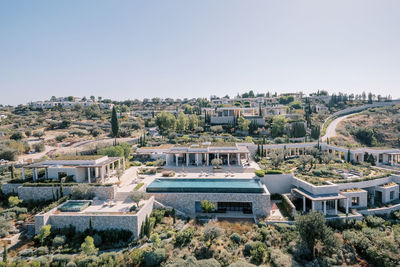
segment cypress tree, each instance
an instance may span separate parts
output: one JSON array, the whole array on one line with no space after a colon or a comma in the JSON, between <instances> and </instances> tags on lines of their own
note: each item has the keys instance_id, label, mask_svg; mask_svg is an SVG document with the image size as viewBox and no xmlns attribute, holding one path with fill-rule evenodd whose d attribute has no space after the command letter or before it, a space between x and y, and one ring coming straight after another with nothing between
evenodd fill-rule
<instances>
[{"instance_id":1,"label":"cypress tree","mask_svg":"<svg viewBox=\"0 0 400 267\"><path fill-rule=\"evenodd\" d=\"M347 156L347 162L351 162L350 161L351 152L350 149L348 149Z\"/></svg>"},{"instance_id":2,"label":"cypress tree","mask_svg":"<svg viewBox=\"0 0 400 267\"><path fill-rule=\"evenodd\" d=\"M53 203L55 200L55 195L54 191L54 187L52 184L52 197Z\"/></svg>"},{"instance_id":3,"label":"cypress tree","mask_svg":"<svg viewBox=\"0 0 400 267\"><path fill-rule=\"evenodd\" d=\"M11 174L10 172L11 179L14 179L15 177L15 168L13 163L10 167L10 170Z\"/></svg>"},{"instance_id":4,"label":"cypress tree","mask_svg":"<svg viewBox=\"0 0 400 267\"><path fill-rule=\"evenodd\" d=\"M143 238L145 229L145 222L143 222L141 226L140 235L140 239Z\"/></svg>"},{"instance_id":5,"label":"cypress tree","mask_svg":"<svg viewBox=\"0 0 400 267\"><path fill-rule=\"evenodd\" d=\"M176 212L174 208L173 208L171 213L173 218L173 224L177 223L176 222Z\"/></svg>"},{"instance_id":6,"label":"cypress tree","mask_svg":"<svg viewBox=\"0 0 400 267\"><path fill-rule=\"evenodd\" d=\"M7 267L8 258L7 260L8 256L8 251L7 246L8 245L4 244L3 249L3 262L7 264L6 265Z\"/></svg>"},{"instance_id":7,"label":"cypress tree","mask_svg":"<svg viewBox=\"0 0 400 267\"><path fill-rule=\"evenodd\" d=\"M115 139L118 135L119 131L119 124L117 116L117 113L115 107L113 107L112 112L111 121L111 125L112 135Z\"/></svg>"}]
</instances>

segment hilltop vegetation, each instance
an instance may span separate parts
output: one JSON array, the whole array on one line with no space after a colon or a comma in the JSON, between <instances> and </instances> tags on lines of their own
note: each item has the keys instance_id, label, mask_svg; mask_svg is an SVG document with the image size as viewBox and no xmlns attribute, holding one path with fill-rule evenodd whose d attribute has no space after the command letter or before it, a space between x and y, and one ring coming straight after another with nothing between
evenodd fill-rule
<instances>
[{"instance_id":1,"label":"hilltop vegetation","mask_svg":"<svg viewBox=\"0 0 400 267\"><path fill-rule=\"evenodd\" d=\"M385 147L400 147L400 105L391 106L378 108L372 108L352 116L340 123L337 129L338 136L331 139L332 142L338 145L352 146Z\"/></svg>"}]
</instances>

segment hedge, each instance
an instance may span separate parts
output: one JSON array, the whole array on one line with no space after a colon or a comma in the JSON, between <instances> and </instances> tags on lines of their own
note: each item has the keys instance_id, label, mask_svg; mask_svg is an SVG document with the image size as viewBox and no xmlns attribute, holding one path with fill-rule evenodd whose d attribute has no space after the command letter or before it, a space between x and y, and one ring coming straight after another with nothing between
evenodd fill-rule
<instances>
[{"instance_id":1,"label":"hedge","mask_svg":"<svg viewBox=\"0 0 400 267\"><path fill-rule=\"evenodd\" d=\"M265 173L264 170L255 170L255 172L254 172L256 176L260 177L264 177Z\"/></svg>"},{"instance_id":2,"label":"hedge","mask_svg":"<svg viewBox=\"0 0 400 267\"><path fill-rule=\"evenodd\" d=\"M266 175L271 174L282 174L283 172L282 170L278 169L270 169L266 171L265 172Z\"/></svg>"}]
</instances>

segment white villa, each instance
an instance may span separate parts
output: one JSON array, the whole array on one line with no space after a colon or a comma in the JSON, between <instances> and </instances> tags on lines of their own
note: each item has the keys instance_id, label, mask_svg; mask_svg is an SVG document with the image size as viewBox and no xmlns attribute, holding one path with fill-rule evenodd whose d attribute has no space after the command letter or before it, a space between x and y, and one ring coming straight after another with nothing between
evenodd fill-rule
<instances>
[{"instance_id":1,"label":"white villa","mask_svg":"<svg viewBox=\"0 0 400 267\"><path fill-rule=\"evenodd\" d=\"M79 183L93 183L95 182L104 183L106 179L114 176L117 170L125 170L125 161L123 157L93 156L67 156L65 157L61 157L53 160L49 160L24 166L22 169L22 177L25 181L25 169L33 169L33 179L34 181L38 180L38 169L44 169L45 171L44 178L53 179L59 179L63 177L71 176L73 180Z\"/></svg>"},{"instance_id":2,"label":"white villa","mask_svg":"<svg viewBox=\"0 0 400 267\"><path fill-rule=\"evenodd\" d=\"M136 153L140 155L148 155L153 158L157 157L158 158L160 157L166 160L166 166L174 167L183 166L210 166L213 159L222 159L222 165L230 166L233 165L241 166L250 159L250 152L246 144L242 143L214 143L206 142L201 144L182 145L164 146L158 150L158 147L153 148L149 147L144 147L137 149Z\"/></svg>"}]
</instances>

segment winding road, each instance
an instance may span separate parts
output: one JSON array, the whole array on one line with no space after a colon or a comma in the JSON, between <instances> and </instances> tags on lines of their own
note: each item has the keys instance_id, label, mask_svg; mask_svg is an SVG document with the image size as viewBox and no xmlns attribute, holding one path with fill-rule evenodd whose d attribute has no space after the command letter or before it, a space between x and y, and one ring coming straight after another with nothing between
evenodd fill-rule
<instances>
[{"instance_id":1,"label":"winding road","mask_svg":"<svg viewBox=\"0 0 400 267\"><path fill-rule=\"evenodd\" d=\"M322 137L322 141L324 142L329 138L336 136L336 128L338 124L342 121L346 119L350 116L357 114L358 113L352 113L354 114L350 114L340 117L339 117L333 120L328 126L326 130L326 134Z\"/></svg>"}]
</instances>

